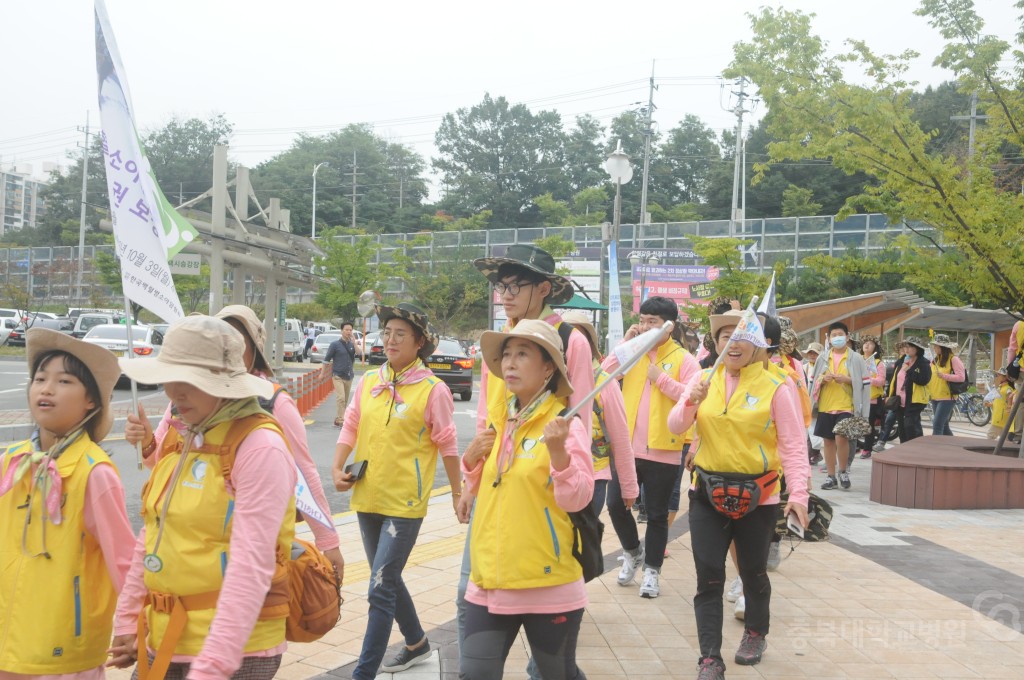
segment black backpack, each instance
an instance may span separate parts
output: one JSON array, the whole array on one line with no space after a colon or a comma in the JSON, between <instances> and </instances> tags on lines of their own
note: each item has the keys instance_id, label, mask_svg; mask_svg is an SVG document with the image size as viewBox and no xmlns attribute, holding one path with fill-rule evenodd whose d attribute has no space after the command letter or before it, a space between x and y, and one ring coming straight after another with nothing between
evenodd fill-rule
<instances>
[{"instance_id":1,"label":"black backpack","mask_svg":"<svg viewBox=\"0 0 1024 680\"><path fill-rule=\"evenodd\" d=\"M965 379L961 382L948 382L949 389L952 396L956 396L964 393L968 391L972 383L970 376L965 365Z\"/></svg>"}]
</instances>

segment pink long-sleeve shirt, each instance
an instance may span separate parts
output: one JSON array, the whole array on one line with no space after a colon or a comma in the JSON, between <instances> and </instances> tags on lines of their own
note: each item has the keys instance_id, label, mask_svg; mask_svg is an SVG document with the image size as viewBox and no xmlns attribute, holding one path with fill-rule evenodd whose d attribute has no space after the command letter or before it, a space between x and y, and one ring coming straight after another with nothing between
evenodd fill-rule
<instances>
[{"instance_id":1,"label":"pink long-sleeve shirt","mask_svg":"<svg viewBox=\"0 0 1024 680\"><path fill-rule=\"evenodd\" d=\"M682 461L682 451L648 448L648 432L651 427L665 428L667 423L649 423L650 401L652 384L646 379L639 403L637 416L631 441L634 457L661 463L679 465ZM699 375L701 371L699 363L690 353L683 349L684 357L680 370L680 380L676 381L666 373L662 372L653 386L674 401L678 401L682 395L687 383L694 374ZM610 374L621 365L613 352L602 362L602 368ZM647 354L652 362L656 359L657 352L656 348ZM632 370L638 370L635 366Z\"/></svg>"},{"instance_id":2,"label":"pink long-sleeve shirt","mask_svg":"<svg viewBox=\"0 0 1024 680\"><path fill-rule=\"evenodd\" d=\"M296 474L291 454L278 434L263 428L249 434L237 450L231 478L235 501L229 548L230 557L217 603L216 613L199 656L174 655L172 661L190 663L189 680L220 680L228 678L240 667L243 656L276 656L287 648L286 642L269 649L247 654L242 654L263 605L263 598L253 594L268 592L275 567L276 540L289 502L294 495ZM132 563L117 605L114 635L135 634L147 590L144 581L145 527L135 543Z\"/></svg>"},{"instance_id":3,"label":"pink long-sleeve shirt","mask_svg":"<svg viewBox=\"0 0 1024 680\"><path fill-rule=\"evenodd\" d=\"M555 586L523 589L484 589L469 581L465 597L468 601L487 608L490 613L502 615L527 614L550 614L566 612L583 608L589 603L583 577L574 582ZM586 431L582 418L573 417L565 446L569 456L569 464L563 471L550 467L555 503L565 512L576 512L592 501L594 476L590 446L590 436ZM468 492L476 496L478 492L485 459L481 458L474 468L467 467L463 458L462 471L465 478Z\"/></svg>"},{"instance_id":4,"label":"pink long-sleeve shirt","mask_svg":"<svg viewBox=\"0 0 1024 680\"><path fill-rule=\"evenodd\" d=\"M450 391L438 389L431 389L424 412L424 423L431 431L431 441L436 443L441 457L458 456L456 429L453 416L453 403ZM354 396L346 410L344 424L337 443L355 447L359 423L361 418L361 398L364 387L364 380L360 379L354 390Z\"/></svg>"},{"instance_id":5,"label":"pink long-sleeve shirt","mask_svg":"<svg viewBox=\"0 0 1024 680\"><path fill-rule=\"evenodd\" d=\"M580 330L569 334L569 341L565 353L567 374L574 391L568 398L567 402L570 409L580 403L595 387L592 364L592 353L589 342ZM481 376L481 396L478 402L476 428L478 434L489 427L488 414L488 401L486 397L488 393L489 373L487 362L483 361ZM563 318L546 307L541 318L553 326L561 322ZM589 419L583 424L588 434L592 435L592 423ZM580 413L590 413L591 406L587 405L580 408Z\"/></svg>"},{"instance_id":6,"label":"pink long-sleeve shirt","mask_svg":"<svg viewBox=\"0 0 1024 680\"><path fill-rule=\"evenodd\" d=\"M630 440L624 402L618 381L612 380L602 391L600 396L603 407L603 417L607 432L605 434L611 447L612 455L623 499L639 498L639 488L636 476L635 458ZM594 473L595 479L611 480L611 466Z\"/></svg>"},{"instance_id":7,"label":"pink long-sleeve shirt","mask_svg":"<svg viewBox=\"0 0 1024 680\"><path fill-rule=\"evenodd\" d=\"M128 518L125 501L125 492L118 474L112 466L104 464L95 466L90 472L86 485L83 512L84 528L97 540L108 572L116 593L121 593L132 560L135 537ZM0 680L101 680L106 676L103 665L76 673L37 675L29 675L0 671Z\"/></svg>"},{"instance_id":8,"label":"pink long-sleeve shirt","mask_svg":"<svg viewBox=\"0 0 1024 680\"><path fill-rule=\"evenodd\" d=\"M771 402L770 415L776 426L778 444L777 449L790 495L789 501L806 506L809 498L808 483L810 469L806 445L806 434L800 409L796 404L800 397L791 391L799 388L788 378L785 383L776 390ZM672 432L683 432L695 422L699 406L689 402L689 395L703 376L699 373L690 379L681 398L669 414L668 425ZM730 399L739 381L739 377L726 373L726 400ZM779 503L779 495L775 494L762 500L761 504ZM700 445L700 434L698 426L693 447L695 451Z\"/></svg>"},{"instance_id":9,"label":"pink long-sleeve shirt","mask_svg":"<svg viewBox=\"0 0 1024 680\"><path fill-rule=\"evenodd\" d=\"M305 479L312 494L317 506L326 517L330 518L332 514L322 483L318 468L309 450L304 421L293 398L286 392L281 392L275 400L272 414L284 433L296 465ZM322 552L339 547L340 543L336 529L329 527L314 519L307 519L307 523L314 536L314 542ZM154 434L158 449L170 426L171 418L171 405L169 404ZM146 459L146 465L152 467L156 461L157 456L151 456Z\"/></svg>"}]
</instances>

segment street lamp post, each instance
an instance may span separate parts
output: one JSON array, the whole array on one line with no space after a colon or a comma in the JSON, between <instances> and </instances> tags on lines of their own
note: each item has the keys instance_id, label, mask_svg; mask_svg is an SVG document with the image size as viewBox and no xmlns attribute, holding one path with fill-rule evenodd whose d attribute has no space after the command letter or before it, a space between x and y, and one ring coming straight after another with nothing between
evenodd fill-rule
<instances>
[{"instance_id":1,"label":"street lamp post","mask_svg":"<svg viewBox=\"0 0 1024 680\"><path fill-rule=\"evenodd\" d=\"M316 208L317 194L316 190L317 180L317 173L320 167L329 163L325 162L322 162L315 165L312 172L313 186L312 211L311 239L315 239L316 235Z\"/></svg>"},{"instance_id":2,"label":"street lamp post","mask_svg":"<svg viewBox=\"0 0 1024 680\"><path fill-rule=\"evenodd\" d=\"M604 165L604 169L615 184L616 189L613 208L613 221L610 234L602 234L602 245L600 291L602 303L606 302L606 276L610 267L618 267L618 246L620 238L621 204L621 186L631 180L633 173L628 156L622 151L621 140L617 140L616 150L610 153ZM606 254L609 241L616 243L616 260L606 262ZM609 314L609 327L611 327L611 319ZM621 327L621 307L620 309L620 323ZM608 291L609 299L612 291ZM605 349L611 350L610 346Z\"/></svg>"}]
</instances>

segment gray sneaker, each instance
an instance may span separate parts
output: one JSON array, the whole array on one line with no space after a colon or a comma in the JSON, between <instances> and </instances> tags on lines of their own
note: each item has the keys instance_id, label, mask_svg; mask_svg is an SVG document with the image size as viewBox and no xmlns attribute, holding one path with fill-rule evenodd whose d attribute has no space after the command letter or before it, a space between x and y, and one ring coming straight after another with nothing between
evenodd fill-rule
<instances>
[{"instance_id":1,"label":"gray sneaker","mask_svg":"<svg viewBox=\"0 0 1024 680\"><path fill-rule=\"evenodd\" d=\"M851 483L849 475L847 471L838 471L838 480L843 490L849 490L851 486Z\"/></svg>"},{"instance_id":2,"label":"gray sneaker","mask_svg":"<svg viewBox=\"0 0 1024 680\"><path fill-rule=\"evenodd\" d=\"M380 666L380 672L397 673L406 670L412 666L427 660L431 654L431 648L428 640L424 639L424 642L417 649L409 650L404 644L399 651L389 662L385 663Z\"/></svg>"},{"instance_id":3,"label":"gray sneaker","mask_svg":"<svg viewBox=\"0 0 1024 680\"><path fill-rule=\"evenodd\" d=\"M706 657L698 663L699 673L696 680L725 680L725 670L724 663L712 657Z\"/></svg>"},{"instance_id":4,"label":"gray sneaker","mask_svg":"<svg viewBox=\"0 0 1024 680\"><path fill-rule=\"evenodd\" d=\"M763 654L767 646L765 636L756 632L746 629L743 636L735 657L736 663L742 665L754 665L760 662Z\"/></svg>"},{"instance_id":5,"label":"gray sneaker","mask_svg":"<svg viewBox=\"0 0 1024 680\"><path fill-rule=\"evenodd\" d=\"M832 490L838 488L838 483L835 477L827 476L825 482L821 485L821 489L826 490Z\"/></svg>"}]
</instances>

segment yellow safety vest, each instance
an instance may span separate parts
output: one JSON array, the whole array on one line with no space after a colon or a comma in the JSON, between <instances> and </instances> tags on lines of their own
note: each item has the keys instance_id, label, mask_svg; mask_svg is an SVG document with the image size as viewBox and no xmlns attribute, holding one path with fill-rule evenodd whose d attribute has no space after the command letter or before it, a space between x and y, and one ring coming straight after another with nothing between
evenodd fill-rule
<instances>
[{"instance_id":1,"label":"yellow safety vest","mask_svg":"<svg viewBox=\"0 0 1024 680\"><path fill-rule=\"evenodd\" d=\"M31 472L27 474L0 499L0 512L5 528L0 534L0 671L30 675L53 675L77 673L102 666L106 662L117 596L98 542L86 529L84 523L85 493L90 472L97 465L113 465L108 456L84 433L57 458L56 465L62 480L63 504L61 525L46 525L46 549L50 557L29 557L42 551L41 514L44 495L38 491L33 496L31 509L23 507L29 494ZM0 476L6 472L13 455L32 451L31 441L24 441L7 448L0 457ZM26 539L27 555L22 548L22 531L26 512L32 512Z\"/></svg>"},{"instance_id":2,"label":"yellow safety vest","mask_svg":"<svg viewBox=\"0 0 1024 680\"><path fill-rule=\"evenodd\" d=\"M684 443L684 436L671 433L667 426L668 416L676 402L651 385L650 390L648 421L648 449L673 450L680 451ZM650 383L648 379L648 370L651 364L649 354L645 354L624 376L622 387L630 436L634 433L643 391ZM670 339L657 348L654 362L674 380L678 381L687 351Z\"/></svg>"},{"instance_id":3,"label":"yellow safety vest","mask_svg":"<svg viewBox=\"0 0 1024 680\"><path fill-rule=\"evenodd\" d=\"M157 555L163 565L158 572L144 571L144 581L152 599L172 594L183 599L193 596L209 596L213 604L197 608L188 607L188 620L175 650L176 654L199 655L215 614L216 594L221 589L228 562L235 499L225 486L238 446L254 429L269 429L281 436L282 446L287 447L283 433L274 420L265 413L217 424L203 435L203 443L189 452L165 517L160 517L173 472L181 455L183 442L177 431L170 429L162 444L162 453L143 492L143 515L146 531L146 553L152 555L162 520L163 534ZM281 600L283 586L284 607L275 613L264 608L244 647L246 654L270 649L284 642L287 607L287 576L282 561L290 554L294 531L295 505L293 496L282 519L277 539L276 569L270 592L252 594L268 603ZM170 613L147 603L144 613L149 632L147 641L150 649L158 649L170 622Z\"/></svg>"},{"instance_id":4,"label":"yellow safety vest","mask_svg":"<svg viewBox=\"0 0 1024 680\"><path fill-rule=\"evenodd\" d=\"M392 400L390 392L386 390L372 397L372 388L380 383L379 372L373 371L364 376L360 405L361 410L354 461L368 460L365 476L354 486L350 507L357 511L406 518L420 518L425 516L434 480L438 451L437 445L431 440L432 431L425 423L425 411L429 395L434 388L443 388L444 383L435 377L429 377L417 383L397 386L400 403Z\"/></svg>"},{"instance_id":5,"label":"yellow safety vest","mask_svg":"<svg viewBox=\"0 0 1024 680\"><path fill-rule=\"evenodd\" d=\"M854 411L853 389L858 387L832 381L822 384L819 395L819 412L826 413L835 411L850 412ZM827 360L826 372L830 372L834 375L850 377L849 369L847 363L851 350L845 349L837 370L833 370L835 366L831 350L827 350L823 355L819 357L818 361Z\"/></svg>"},{"instance_id":6,"label":"yellow safety vest","mask_svg":"<svg viewBox=\"0 0 1024 680\"><path fill-rule=\"evenodd\" d=\"M867 362L867 368L870 379L873 380L877 378L877 371L878 367L882 362L874 357L870 357L870 362ZM882 386L871 385L870 394L870 400L873 402L883 396L885 392L884 382Z\"/></svg>"},{"instance_id":7,"label":"yellow safety vest","mask_svg":"<svg viewBox=\"0 0 1024 680\"><path fill-rule=\"evenodd\" d=\"M1009 405L1013 392L1012 385L1004 383L997 388L999 393L1000 397L993 401L991 408L992 412L991 424L993 427L1000 428L1004 427L1009 413ZM1011 432L1015 432L1015 427L1011 426Z\"/></svg>"},{"instance_id":8,"label":"yellow safety vest","mask_svg":"<svg viewBox=\"0 0 1024 680\"><path fill-rule=\"evenodd\" d=\"M784 383L784 377L775 371L766 370L759 361L741 369L738 384L726 404L725 367L719 368L711 380L707 396L698 408L696 422L699 439L694 461L696 466L711 472L753 474L761 474L773 470L781 472L781 462L778 454L776 425L771 416L771 404L776 392ZM709 368L703 374L705 381L710 372Z\"/></svg>"},{"instance_id":9,"label":"yellow safety vest","mask_svg":"<svg viewBox=\"0 0 1024 680\"><path fill-rule=\"evenodd\" d=\"M546 445L540 440L545 425L564 409L563 401L550 394L527 422L520 425L515 434L513 461L496 487L498 457L506 422L504 418L495 423L497 434L492 452L485 461L471 531L471 579L483 589L522 589L560 585L582 579L582 568L572 554L573 528L568 514L556 505L550 470L550 456Z\"/></svg>"},{"instance_id":10,"label":"yellow safety vest","mask_svg":"<svg viewBox=\"0 0 1024 680\"><path fill-rule=\"evenodd\" d=\"M953 398L949 388L949 383L944 379L939 376L939 372L947 374L952 373L952 354L948 363L944 364L933 363L931 377L927 387L931 400L948 400Z\"/></svg>"}]
</instances>

